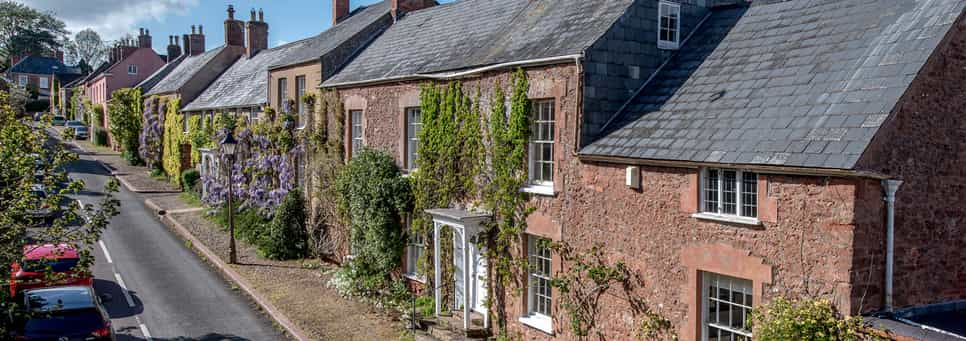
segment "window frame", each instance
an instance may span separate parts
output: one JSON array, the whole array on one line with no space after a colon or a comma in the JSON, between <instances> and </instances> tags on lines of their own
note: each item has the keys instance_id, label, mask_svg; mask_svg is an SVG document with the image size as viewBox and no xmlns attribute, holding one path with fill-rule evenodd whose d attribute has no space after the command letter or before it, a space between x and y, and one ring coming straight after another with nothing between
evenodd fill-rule
<instances>
[{"instance_id":1,"label":"window frame","mask_svg":"<svg viewBox=\"0 0 966 341\"><path fill-rule=\"evenodd\" d=\"M190 132L190 120L191 114L187 112L183 114L183 133L185 134L189 134Z\"/></svg>"},{"instance_id":2,"label":"window frame","mask_svg":"<svg viewBox=\"0 0 966 341\"><path fill-rule=\"evenodd\" d=\"M418 158L419 134L422 127L422 120L421 107L404 107L405 129L405 141L404 148L405 162L404 167L410 172L416 171L418 168L417 162ZM410 128L412 128L412 133L410 133Z\"/></svg>"},{"instance_id":3,"label":"window frame","mask_svg":"<svg viewBox=\"0 0 966 341\"><path fill-rule=\"evenodd\" d=\"M138 73L138 68L136 64L129 64L127 69L127 73L130 75L137 75Z\"/></svg>"},{"instance_id":4,"label":"window frame","mask_svg":"<svg viewBox=\"0 0 966 341\"><path fill-rule=\"evenodd\" d=\"M711 306L710 302L714 301L718 307L725 305L732 307L738 307L744 311L742 323L747 328L746 322L750 313L754 306L754 281L752 280L706 271L700 271L699 274L701 282L701 314L700 318L701 328L701 335L700 340L705 341L709 339L710 331L712 328L725 331L741 337L745 337L749 341L753 340L753 331L749 329L737 329L733 327L709 322L711 312L710 310ZM733 300L724 300L719 297L709 297L712 279L719 279L718 284L723 280L729 283L729 292L734 293L735 284L741 284L739 288L743 298L741 304ZM732 316L729 312L729 321ZM734 294L729 296L734 299ZM721 286L715 286L720 290ZM750 298L751 302L745 302Z\"/></svg>"},{"instance_id":5,"label":"window frame","mask_svg":"<svg viewBox=\"0 0 966 341\"><path fill-rule=\"evenodd\" d=\"M736 169L708 167L701 169L698 188L700 198L697 212L693 217L706 219L719 220L735 223L758 225L761 212L761 192L758 185L761 176L758 172ZM725 204L724 198L726 190L724 172L735 172L734 201L735 213L726 213L724 208ZM717 184L715 188L716 196L714 201L716 210L709 210L709 179L711 171L717 172ZM745 176L750 174L754 175L754 180L749 188L753 188L754 200L753 207L744 198L752 192L747 190ZM754 210L754 216L745 214L746 207Z\"/></svg>"},{"instance_id":6,"label":"window frame","mask_svg":"<svg viewBox=\"0 0 966 341\"><path fill-rule=\"evenodd\" d=\"M26 87L29 83L29 76L27 75L19 75L18 78L18 84L23 87Z\"/></svg>"},{"instance_id":7,"label":"window frame","mask_svg":"<svg viewBox=\"0 0 966 341\"><path fill-rule=\"evenodd\" d=\"M658 2L657 35L657 44L659 49L676 50L680 48L681 34L681 4L663 0ZM674 36L674 40L666 40L662 38L662 31L667 30L672 33L672 27L665 28L662 22L665 16L670 17L674 16L676 20L673 30ZM671 11L670 13L665 13L665 9Z\"/></svg>"},{"instance_id":8,"label":"window frame","mask_svg":"<svg viewBox=\"0 0 966 341\"><path fill-rule=\"evenodd\" d=\"M553 304L553 290L550 284L553 278L553 257L552 250L544 244L548 239L539 236L527 234L527 258L529 266L527 274L526 295L526 315L520 318L520 322L549 334L553 334L552 322L554 309ZM545 287L547 291L547 295L538 294L534 284L541 280L545 282ZM546 311L540 311L537 300L539 299L547 299L544 303ZM546 273L540 270L537 261L546 261ZM542 250L538 254L538 248Z\"/></svg>"},{"instance_id":9,"label":"window frame","mask_svg":"<svg viewBox=\"0 0 966 341\"><path fill-rule=\"evenodd\" d=\"M426 253L427 244L425 235L419 233L415 233L411 231L412 222L411 218L406 218L406 223L405 225L410 232L410 237L406 249L406 267L404 275L407 278L420 282L426 282L426 278L425 274L421 273L418 265L419 259L423 257Z\"/></svg>"},{"instance_id":10,"label":"window frame","mask_svg":"<svg viewBox=\"0 0 966 341\"><path fill-rule=\"evenodd\" d=\"M556 104L557 102L555 98L532 100L533 105L534 115L531 120L531 135L528 144L528 154L527 158L528 170L528 185L524 191L536 194L549 195L553 195L556 178L556 144L558 136L556 118L557 120ZM546 125L550 135L550 140L538 140L541 125ZM543 160L540 156L541 154L539 148L544 145L549 145L550 151L550 160ZM543 174L542 168L537 167L545 164L550 164L549 174ZM549 112L549 118L544 120L542 109L547 109ZM549 181L545 178L549 176Z\"/></svg>"},{"instance_id":11,"label":"window frame","mask_svg":"<svg viewBox=\"0 0 966 341\"><path fill-rule=\"evenodd\" d=\"M306 79L305 75L300 75L295 77L296 104L296 108L300 122L304 121L303 116L305 113L305 106L302 99L306 91L305 84L306 86Z\"/></svg>"},{"instance_id":12,"label":"window frame","mask_svg":"<svg viewBox=\"0 0 966 341\"><path fill-rule=\"evenodd\" d=\"M42 77L38 77L38 88L41 89L50 89L50 82L48 77L40 76Z\"/></svg>"},{"instance_id":13,"label":"window frame","mask_svg":"<svg viewBox=\"0 0 966 341\"><path fill-rule=\"evenodd\" d=\"M349 125L349 149L348 156L350 160L354 158L363 147L365 147L364 134L364 112L360 109L352 109L348 111ZM356 126L359 126L359 133L356 137ZM358 114L358 119L356 118L356 114ZM358 140L358 146L356 143Z\"/></svg>"},{"instance_id":14,"label":"window frame","mask_svg":"<svg viewBox=\"0 0 966 341\"><path fill-rule=\"evenodd\" d=\"M287 77L283 77L278 79L277 84L277 96L279 103L278 107L281 112L289 112L287 97Z\"/></svg>"}]
</instances>

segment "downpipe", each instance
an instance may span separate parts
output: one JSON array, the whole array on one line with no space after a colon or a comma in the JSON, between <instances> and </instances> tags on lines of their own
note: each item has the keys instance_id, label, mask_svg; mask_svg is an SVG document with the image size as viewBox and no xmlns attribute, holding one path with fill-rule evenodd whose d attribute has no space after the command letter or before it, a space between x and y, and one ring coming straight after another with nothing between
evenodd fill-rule
<instances>
[{"instance_id":1,"label":"downpipe","mask_svg":"<svg viewBox=\"0 0 966 341\"><path fill-rule=\"evenodd\" d=\"M883 180L882 184L885 195L883 199L886 203L887 212L886 221L886 255L885 278L885 310L890 313L894 310L893 299L894 293L893 289L894 267L894 233L896 193L903 182L899 180Z\"/></svg>"}]
</instances>

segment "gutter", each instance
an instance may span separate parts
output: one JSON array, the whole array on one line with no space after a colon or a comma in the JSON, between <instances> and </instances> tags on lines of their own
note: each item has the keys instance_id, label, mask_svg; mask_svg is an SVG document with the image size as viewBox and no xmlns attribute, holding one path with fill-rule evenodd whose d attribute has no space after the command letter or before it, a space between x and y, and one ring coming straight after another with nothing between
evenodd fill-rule
<instances>
[{"instance_id":1,"label":"gutter","mask_svg":"<svg viewBox=\"0 0 966 341\"><path fill-rule=\"evenodd\" d=\"M688 168L695 169L707 167L722 167L754 171L759 173L768 174L843 177L860 178L868 178L880 180L888 179L887 175L875 172L840 169L828 169L770 165L754 164L733 164L691 161L646 159L585 154L577 154L578 159L582 162L594 162L631 165L676 168Z\"/></svg>"},{"instance_id":2,"label":"gutter","mask_svg":"<svg viewBox=\"0 0 966 341\"><path fill-rule=\"evenodd\" d=\"M903 182L899 180L890 180L882 180L882 186L886 196L882 199L886 202L887 209L886 224L886 235L887 233L886 248L885 281L885 308L887 312L893 312L893 289L894 267L894 232L895 210L896 193Z\"/></svg>"},{"instance_id":3,"label":"gutter","mask_svg":"<svg viewBox=\"0 0 966 341\"><path fill-rule=\"evenodd\" d=\"M502 63L485 66L458 72L442 73L420 74L387 77L369 80L345 82L319 86L320 89L327 88L341 88L400 81L425 79L436 80L449 80L465 78L471 76L484 72L509 68L528 66L526 67L557 64L583 58L583 54L572 54L561 56L526 60Z\"/></svg>"}]
</instances>

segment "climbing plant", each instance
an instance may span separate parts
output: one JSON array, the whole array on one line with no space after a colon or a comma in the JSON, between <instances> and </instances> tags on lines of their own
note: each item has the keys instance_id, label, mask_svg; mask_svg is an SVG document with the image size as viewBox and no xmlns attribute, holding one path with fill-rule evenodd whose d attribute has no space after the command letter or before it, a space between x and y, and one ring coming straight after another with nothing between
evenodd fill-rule
<instances>
[{"instance_id":1,"label":"climbing plant","mask_svg":"<svg viewBox=\"0 0 966 341\"><path fill-rule=\"evenodd\" d=\"M791 300L779 297L766 304L754 309L750 318L756 339L765 341L780 340L857 340L884 339L867 332L867 328L863 324L861 317L842 317L830 302L824 299L813 299Z\"/></svg>"},{"instance_id":2,"label":"climbing plant","mask_svg":"<svg viewBox=\"0 0 966 341\"><path fill-rule=\"evenodd\" d=\"M162 168L162 163L161 161L163 149L163 133L162 128L163 114L166 109L165 105L166 101L162 101L156 96L152 96L146 99L143 106L142 125L142 129L139 139L139 154L142 160L147 164L149 168L156 169Z\"/></svg>"},{"instance_id":3,"label":"climbing plant","mask_svg":"<svg viewBox=\"0 0 966 341\"><path fill-rule=\"evenodd\" d=\"M514 73L511 82L510 108L506 107L506 96L501 86L497 86L492 98L489 131L490 182L484 193L484 203L492 213L494 220L485 226L487 259L492 260L491 269L494 279L491 287L495 293L493 302L499 310L506 306L506 290L514 278L519 277L526 265L526 259L515 252L514 245L521 245L521 237L526 228L526 217L532 212L532 208L527 206L529 195L520 191L527 183L526 158L529 139L532 104L527 95L529 83L526 73L521 69ZM507 314L501 312L497 314L497 325L505 331L506 321L502 318Z\"/></svg>"},{"instance_id":4,"label":"climbing plant","mask_svg":"<svg viewBox=\"0 0 966 341\"><path fill-rule=\"evenodd\" d=\"M344 121L343 106L336 91L325 91L319 94L314 106L309 107L316 119L312 120L313 128L304 131L306 135L302 137L305 142L309 176L307 176L309 184L312 212L310 212L310 239L313 252L319 257L334 257L349 239L338 211L338 205L331 199L337 196L335 183L344 166Z\"/></svg>"},{"instance_id":5,"label":"climbing plant","mask_svg":"<svg viewBox=\"0 0 966 341\"><path fill-rule=\"evenodd\" d=\"M115 139L120 145L129 163L136 164L141 163L138 153L140 142L140 134L142 130L142 111L141 92L139 88L125 88L116 90L112 93L112 97L108 104L110 117L109 124L111 133Z\"/></svg>"},{"instance_id":6,"label":"climbing plant","mask_svg":"<svg viewBox=\"0 0 966 341\"><path fill-rule=\"evenodd\" d=\"M561 270L554 274L550 284L555 291L555 295L560 298L559 308L566 314L569 327L574 336L581 340L595 333L598 338L605 339L603 332L596 327L600 319L601 299L605 294L612 293L611 297L621 299L630 305L632 312L639 320L638 336L642 339L652 340L668 338L671 327L670 321L651 310L647 303L634 292L642 284L622 261L608 262L602 251L602 246L598 244L585 251L580 251L563 242L548 242L547 246L559 256L562 262ZM620 291L619 295L610 291Z\"/></svg>"},{"instance_id":7,"label":"climbing plant","mask_svg":"<svg viewBox=\"0 0 966 341\"><path fill-rule=\"evenodd\" d=\"M167 110L164 114L163 127L163 148L162 159L163 169L170 179L172 184L180 185L180 178L182 170L181 145L189 142L184 132L184 116L178 113L180 106L180 99L172 99L167 102Z\"/></svg>"}]
</instances>

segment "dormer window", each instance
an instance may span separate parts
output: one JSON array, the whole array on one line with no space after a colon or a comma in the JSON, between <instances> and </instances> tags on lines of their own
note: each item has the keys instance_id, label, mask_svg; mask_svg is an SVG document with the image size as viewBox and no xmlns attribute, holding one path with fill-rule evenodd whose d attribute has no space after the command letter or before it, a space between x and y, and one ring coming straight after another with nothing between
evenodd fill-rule
<instances>
[{"instance_id":1,"label":"dormer window","mask_svg":"<svg viewBox=\"0 0 966 341\"><path fill-rule=\"evenodd\" d=\"M658 40L658 48L663 49L678 49L680 38L680 5L676 3L665 1L659 1Z\"/></svg>"}]
</instances>

